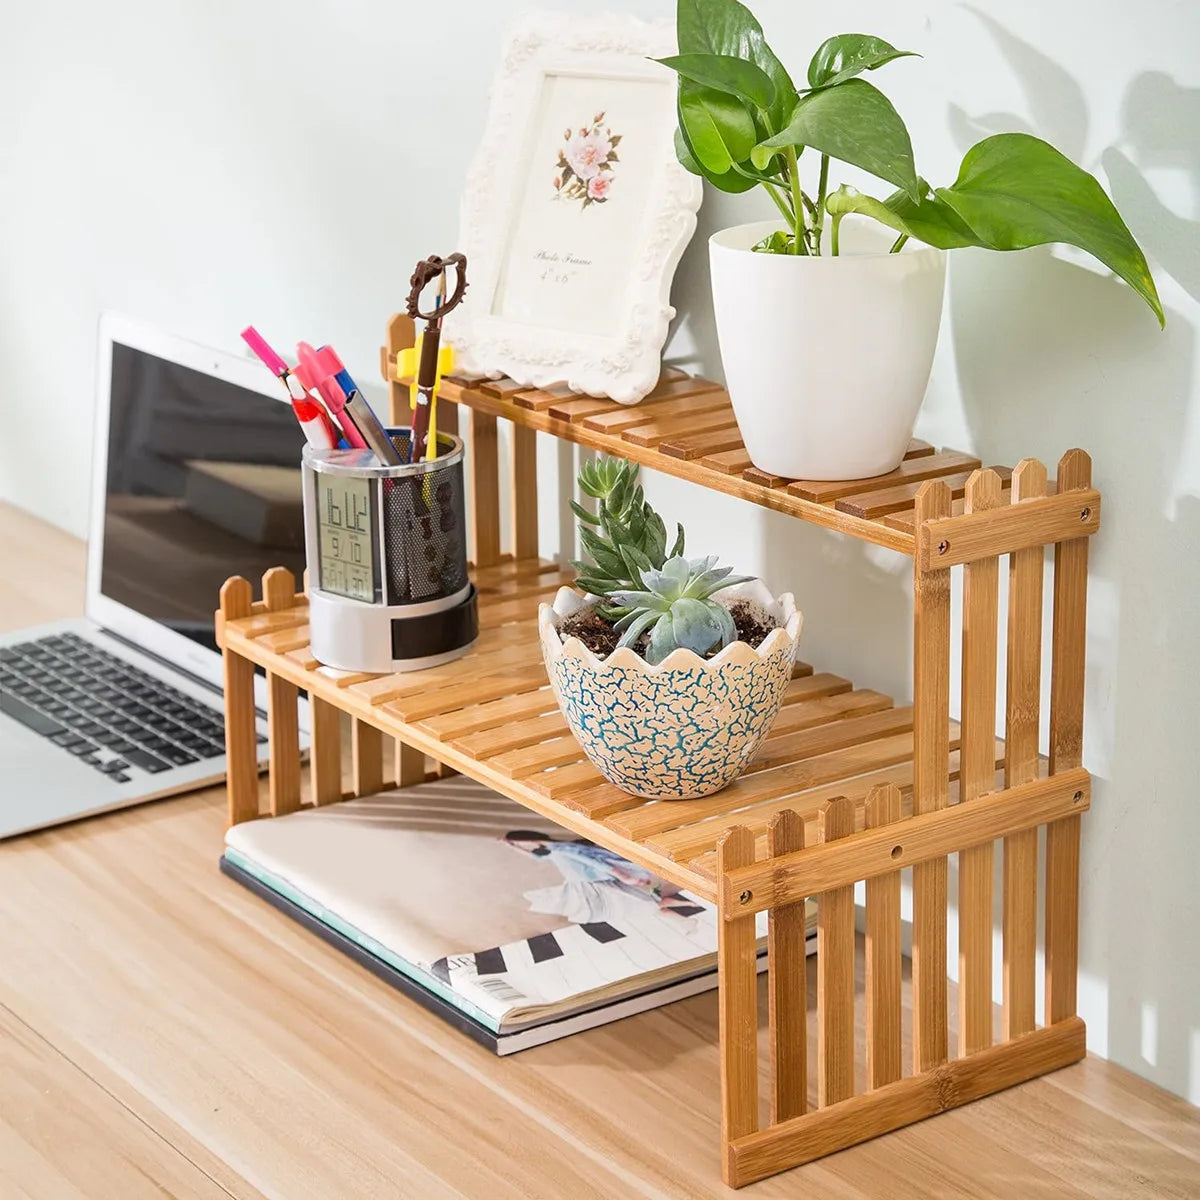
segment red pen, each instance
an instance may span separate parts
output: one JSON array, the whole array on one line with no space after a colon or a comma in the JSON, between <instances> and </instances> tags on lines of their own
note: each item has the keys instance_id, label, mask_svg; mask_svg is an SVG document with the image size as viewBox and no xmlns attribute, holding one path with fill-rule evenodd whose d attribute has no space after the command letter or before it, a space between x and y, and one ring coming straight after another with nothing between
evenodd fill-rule
<instances>
[{"instance_id":1,"label":"red pen","mask_svg":"<svg viewBox=\"0 0 1200 1200\"><path fill-rule=\"evenodd\" d=\"M338 439L331 422L321 405L309 396L303 385L286 363L266 342L253 326L249 326L240 334L253 352L284 385L294 412L308 443L322 449L334 449L337 445Z\"/></svg>"}]
</instances>

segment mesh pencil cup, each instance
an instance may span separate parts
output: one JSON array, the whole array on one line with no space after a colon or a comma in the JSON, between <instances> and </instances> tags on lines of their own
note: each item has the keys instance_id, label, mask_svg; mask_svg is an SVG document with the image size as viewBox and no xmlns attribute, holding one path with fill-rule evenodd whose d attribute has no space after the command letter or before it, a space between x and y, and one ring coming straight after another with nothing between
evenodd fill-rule
<instances>
[{"instance_id":1,"label":"mesh pencil cup","mask_svg":"<svg viewBox=\"0 0 1200 1200\"><path fill-rule=\"evenodd\" d=\"M448 662L465 654L478 635L476 594L467 574L462 441L443 432L438 435L438 458L399 466L385 466L368 450L324 450L305 445L302 466L312 654L320 663L342 670L384 673L416 670ZM387 431L404 459L408 456L408 428Z\"/></svg>"}]
</instances>

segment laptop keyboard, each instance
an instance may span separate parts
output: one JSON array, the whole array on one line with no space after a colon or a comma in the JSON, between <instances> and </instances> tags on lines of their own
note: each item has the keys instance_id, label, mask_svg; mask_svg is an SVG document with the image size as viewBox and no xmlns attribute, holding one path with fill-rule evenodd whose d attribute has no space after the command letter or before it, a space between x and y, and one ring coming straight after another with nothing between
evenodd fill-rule
<instances>
[{"instance_id":1,"label":"laptop keyboard","mask_svg":"<svg viewBox=\"0 0 1200 1200\"><path fill-rule=\"evenodd\" d=\"M224 755L224 728L220 712L74 634L60 634L0 647L0 709L119 784L132 780L131 767L153 774Z\"/></svg>"}]
</instances>

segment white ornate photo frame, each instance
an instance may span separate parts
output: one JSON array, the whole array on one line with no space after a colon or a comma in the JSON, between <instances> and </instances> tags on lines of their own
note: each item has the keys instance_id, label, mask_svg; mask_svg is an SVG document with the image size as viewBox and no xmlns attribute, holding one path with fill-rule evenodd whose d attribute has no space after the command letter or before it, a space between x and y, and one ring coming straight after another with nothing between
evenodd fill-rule
<instances>
[{"instance_id":1,"label":"white ornate photo frame","mask_svg":"<svg viewBox=\"0 0 1200 1200\"><path fill-rule=\"evenodd\" d=\"M702 182L679 165L674 152L675 76L650 58L675 53L673 22L648 23L627 15L581 18L540 12L529 16L510 35L494 85L483 140L469 172L462 204L460 246L467 256L471 286L447 333L456 347L456 369L466 374L508 377L534 387L566 384L571 390L634 404L652 390L660 377L662 349L675 311L668 300L674 272L696 227Z\"/></svg>"}]
</instances>

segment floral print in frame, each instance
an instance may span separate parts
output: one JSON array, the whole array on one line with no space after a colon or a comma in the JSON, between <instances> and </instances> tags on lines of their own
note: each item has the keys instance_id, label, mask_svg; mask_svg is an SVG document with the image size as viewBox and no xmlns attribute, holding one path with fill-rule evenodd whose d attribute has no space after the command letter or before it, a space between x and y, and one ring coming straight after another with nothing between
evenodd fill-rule
<instances>
[{"instance_id":1,"label":"floral print in frame","mask_svg":"<svg viewBox=\"0 0 1200 1200\"><path fill-rule=\"evenodd\" d=\"M580 202L583 209L595 204L607 203L615 171L612 164L620 162L616 149L622 138L622 134L613 134L611 128L603 124L605 112L594 115L590 126L564 130L564 144L559 150L554 186L556 198Z\"/></svg>"}]
</instances>

